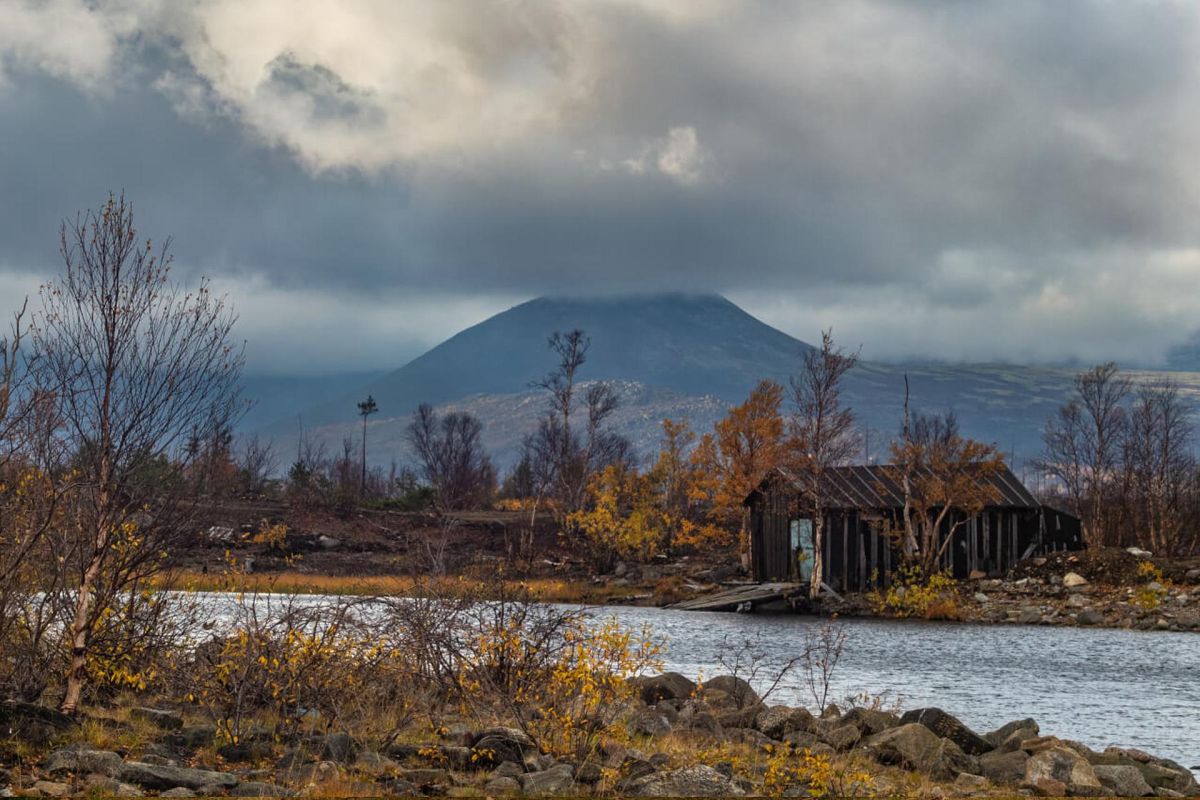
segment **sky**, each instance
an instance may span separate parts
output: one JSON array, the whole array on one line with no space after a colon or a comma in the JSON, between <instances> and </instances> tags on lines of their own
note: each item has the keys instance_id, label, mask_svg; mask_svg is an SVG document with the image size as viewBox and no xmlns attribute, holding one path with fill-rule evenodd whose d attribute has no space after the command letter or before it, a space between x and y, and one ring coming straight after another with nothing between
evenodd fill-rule
<instances>
[{"instance_id":1,"label":"sky","mask_svg":"<svg viewBox=\"0 0 1200 800\"><path fill-rule=\"evenodd\" d=\"M206 275L238 310L251 371L285 374L392 368L467 325L536 295L681 290L721 292L767 322L810 342L827 326L870 358L1063 363L1112 359L1152 365L1200 325L1200 4L1162 1L949 2L652 0L198 0L0 0L0 311L56 273L59 223L123 189L145 236L172 238L177 278L188 283Z\"/></svg>"}]
</instances>

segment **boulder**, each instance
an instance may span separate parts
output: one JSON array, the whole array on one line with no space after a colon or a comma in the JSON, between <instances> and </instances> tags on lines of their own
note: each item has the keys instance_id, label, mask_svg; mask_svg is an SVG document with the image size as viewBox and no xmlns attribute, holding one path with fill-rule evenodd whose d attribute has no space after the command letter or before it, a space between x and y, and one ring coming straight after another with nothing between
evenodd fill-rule
<instances>
[{"instance_id":1,"label":"boulder","mask_svg":"<svg viewBox=\"0 0 1200 800\"><path fill-rule=\"evenodd\" d=\"M969 794L985 791L989 788L990 784L989 780L985 776L963 772L958 775L954 782L954 787L958 792Z\"/></svg>"},{"instance_id":2,"label":"boulder","mask_svg":"<svg viewBox=\"0 0 1200 800\"><path fill-rule=\"evenodd\" d=\"M1003 785L1019 785L1024 778L1029 755L1019 749L1014 750L1002 752L998 750L980 756L978 760L980 773L993 783Z\"/></svg>"},{"instance_id":3,"label":"boulder","mask_svg":"<svg viewBox=\"0 0 1200 800\"><path fill-rule=\"evenodd\" d=\"M175 731L183 729L183 720L181 714L177 711L144 707L135 707L130 710L129 715L131 719L150 723L159 729Z\"/></svg>"},{"instance_id":4,"label":"boulder","mask_svg":"<svg viewBox=\"0 0 1200 800\"><path fill-rule=\"evenodd\" d=\"M712 767L705 765L695 765L676 770L650 775L632 782L624 793L631 796L654 797L719 797L744 796L744 790L727 776Z\"/></svg>"},{"instance_id":5,"label":"boulder","mask_svg":"<svg viewBox=\"0 0 1200 800\"><path fill-rule=\"evenodd\" d=\"M1090 764L1083 756L1071 749L1059 746L1040 750L1032 755L1026 764L1026 770L1021 786L1043 796L1101 796L1107 793Z\"/></svg>"},{"instance_id":6,"label":"boulder","mask_svg":"<svg viewBox=\"0 0 1200 800\"><path fill-rule=\"evenodd\" d=\"M144 792L138 788L129 784L123 783L113 778L98 774L88 775L84 786L86 793L93 796L116 797L141 797L145 796Z\"/></svg>"},{"instance_id":7,"label":"boulder","mask_svg":"<svg viewBox=\"0 0 1200 800\"><path fill-rule=\"evenodd\" d=\"M1138 768L1131 765L1108 765L1103 764L1094 766L1093 771L1101 783L1111 794L1121 797L1131 797L1154 796L1154 789L1146 781Z\"/></svg>"},{"instance_id":8,"label":"boulder","mask_svg":"<svg viewBox=\"0 0 1200 800\"><path fill-rule=\"evenodd\" d=\"M194 790L209 787L218 787L222 789L230 789L238 784L238 779L230 773L161 765L154 765L141 762L125 762L116 778L123 782L134 784L143 788L153 790L162 790L182 787Z\"/></svg>"},{"instance_id":9,"label":"boulder","mask_svg":"<svg viewBox=\"0 0 1200 800\"><path fill-rule=\"evenodd\" d=\"M512 777L501 776L489 779L484 785L483 789L486 794L492 796L500 796L515 795L520 793L522 788L518 780Z\"/></svg>"},{"instance_id":10,"label":"boulder","mask_svg":"<svg viewBox=\"0 0 1200 800\"><path fill-rule=\"evenodd\" d=\"M43 746L60 734L72 728L75 724L74 719L54 709L27 703L15 702L0 703L0 738L14 738L34 747Z\"/></svg>"},{"instance_id":11,"label":"boulder","mask_svg":"<svg viewBox=\"0 0 1200 800\"><path fill-rule=\"evenodd\" d=\"M759 714L762 710L762 705L752 705L740 708L728 710L718 713L716 717L722 728L726 729L739 728L752 728Z\"/></svg>"},{"instance_id":12,"label":"boulder","mask_svg":"<svg viewBox=\"0 0 1200 800\"><path fill-rule=\"evenodd\" d=\"M484 730L476 739L472 747L474 758L484 766L493 766L506 761L522 764L527 755L537 755L537 748L530 737L518 729L503 727L495 727Z\"/></svg>"},{"instance_id":13,"label":"boulder","mask_svg":"<svg viewBox=\"0 0 1200 800\"><path fill-rule=\"evenodd\" d=\"M782 740L785 735L798 731L814 731L815 720L810 712L803 708L793 708L777 705L762 709L755 718L753 725L754 729L759 731L772 739Z\"/></svg>"},{"instance_id":14,"label":"boulder","mask_svg":"<svg viewBox=\"0 0 1200 800\"><path fill-rule=\"evenodd\" d=\"M1094 609L1085 609L1076 616L1076 622L1081 625L1086 626L1093 626L1103 624L1105 620L1103 615Z\"/></svg>"},{"instance_id":15,"label":"boulder","mask_svg":"<svg viewBox=\"0 0 1200 800\"><path fill-rule=\"evenodd\" d=\"M975 761L964 753L953 741L939 737L923 724L917 723L903 724L870 737L865 742L866 749L882 764L901 766L927 773L937 780L949 780L964 772L978 773L979 768Z\"/></svg>"},{"instance_id":16,"label":"boulder","mask_svg":"<svg viewBox=\"0 0 1200 800\"><path fill-rule=\"evenodd\" d=\"M822 723L822 730L817 731L819 738L838 752L843 752L852 748L861 739L861 733L857 726L850 724L844 724L837 722L832 724Z\"/></svg>"},{"instance_id":17,"label":"boulder","mask_svg":"<svg viewBox=\"0 0 1200 800\"><path fill-rule=\"evenodd\" d=\"M570 794L575 789L574 772L572 765L563 763L555 765L544 771L524 774L519 779L525 793L534 796L544 796Z\"/></svg>"},{"instance_id":18,"label":"boulder","mask_svg":"<svg viewBox=\"0 0 1200 800\"><path fill-rule=\"evenodd\" d=\"M356 746L347 732L335 732L322 737L318 740L317 755L318 759L344 763L351 761L356 756Z\"/></svg>"},{"instance_id":19,"label":"boulder","mask_svg":"<svg viewBox=\"0 0 1200 800\"><path fill-rule=\"evenodd\" d=\"M761 701L757 693L745 679L731 675L715 676L704 684L704 691L706 695L710 692L723 692L728 696L729 700L738 709L761 705Z\"/></svg>"},{"instance_id":20,"label":"boulder","mask_svg":"<svg viewBox=\"0 0 1200 800\"><path fill-rule=\"evenodd\" d=\"M1075 572L1067 572L1062 579L1062 585L1068 588L1077 588L1085 586L1089 583L1087 579Z\"/></svg>"},{"instance_id":21,"label":"boulder","mask_svg":"<svg viewBox=\"0 0 1200 800\"><path fill-rule=\"evenodd\" d=\"M56 750L49 755L43 765L43 770L53 776L72 774L80 775L93 773L109 777L113 777L119 774L123 766L123 759L114 752L74 746Z\"/></svg>"},{"instance_id":22,"label":"boulder","mask_svg":"<svg viewBox=\"0 0 1200 800\"><path fill-rule=\"evenodd\" d=\"M43 780L38 780L31 787L36 797L65 797L71 794L71 789L68 784Z\"/></svg>"},{"instance_id":23,"label":"boulder","mask_svg":"<svg viewBox=\"0 0 1200 800\"><path fill-rule=\"evenodd\" d=\"M977 734L955 717L937 708L929 708L915 709L904 714L900 719L900 724L918 723L923 725L939 737L951 740L964 752L970 755L980 755L995 748L990 742Z\"/></svg>"},{"instance_id":24,"label":"boulder","mask_svg":"<svg viewBox=\"0 0 1200 800\"><path fill-rule=\"evenodd\" d=\"M1200 795L1200 788L1189 770L1174 762L1164 759L1155 759L1147 763L1140 763L1136 764L1144 779L1157 791L1163 789L1178 792L1186 796Z\"/></svg>"},{"instance_id":25,"label":"boulder","mask_svg":"<svg viewBox=\"0 0 1200 800\"><path fill-rule=\"evenodd\" d=\"M654 705L665 699L685 700L691 697L697 688L695 683L681 674L674 672L667 672L660 675L636 678L632 682L639 690L642 700L648 705Z\"/></svg>"},{"instance_id":26,"label":"boulder","mask_svg":"<svg viewBox=\"0 0 1200 800\"><path fill-rule=\"evenodd\" d=\"M196 793L189 789L182 787L177 787L162 792L157 796L161 797L172 798L186 798L195 797Z\"/></svg>"},{"instance_id":27,"label":"boulder","mask_svg":"<svg viewBox=\"0 0 1200 800\"><path fill-rule=\"evenodd\" d=\"M1000 749L1015 733L1022 732L1022 738L1017 742L1039 736L1040 728L1037 722L1031 717L1019 720L1012 721L991 732L984 734L983 738L994 748ZM1020 749L1016 746L1009 749Z\"/></svg>"},{"instance_id":28,"label":"boulder","mask_svg":"<svg viewBox=\"0 0 1200 800\"><path fill-rule=\"evenodd\" d=\"M891 713L874 709L860 708L852 708L841 717L842 724L854 724L863 736L873 735L899 725L899 717Z\"/></svg>"},{"instance_id":29,"label":"boulder","mask_svg":"<svg viewBox=\"0 0 1200 800\"><path fill-rule=\"evenodd\" d=\"M636 714L630 723L630 729L636 734L652 737L658 737L666 735L672 732L672 726L666 716L654 710L648 710Z\"/></svg>"}]
</instances>

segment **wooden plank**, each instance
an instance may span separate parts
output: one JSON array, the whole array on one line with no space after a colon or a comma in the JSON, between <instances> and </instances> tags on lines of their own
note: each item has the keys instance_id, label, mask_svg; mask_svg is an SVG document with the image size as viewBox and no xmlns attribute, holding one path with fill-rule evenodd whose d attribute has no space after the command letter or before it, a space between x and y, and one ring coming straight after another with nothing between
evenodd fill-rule
<instances>
[{"instance_id":1,"label":"wooden plank","mask_svg":"<svg viewBox=\"0 0 1200 800\"><path fill-rule=\"evenodd\" d=\"M800 593L806 584L789 583L772 583L733 587L711 594L674 604L667 608L682 610L700 610L711 611L734 610L748 602L751 606L775 600L784 599Z\"/></svg>"}]
</instances>

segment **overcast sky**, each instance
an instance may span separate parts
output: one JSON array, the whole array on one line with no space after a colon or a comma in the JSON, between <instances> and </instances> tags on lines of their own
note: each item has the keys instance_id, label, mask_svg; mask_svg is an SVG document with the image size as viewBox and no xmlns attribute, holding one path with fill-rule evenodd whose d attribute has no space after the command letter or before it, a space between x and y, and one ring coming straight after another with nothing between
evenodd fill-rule
<instances>
[{"instance_id":1,"label":"overcast sky","mask_svg":"<svg viewBox=\"0 0 1200 800\"><path fill-rule=\"evenodd\" d=\"M827 325L870 357L1032 361L1120 359L1152 363L1200 323L1200 3L1128 2L827 2L416 0L0 0L0 299L6 307L54 271L60 219L123 188L134 203L142 234L173 237L180 277L210 276L239 309L254 371L390 368L465 325L537 294L676 289L720 291L772 324L810 341Z\"/></svg>"}]
</instances>

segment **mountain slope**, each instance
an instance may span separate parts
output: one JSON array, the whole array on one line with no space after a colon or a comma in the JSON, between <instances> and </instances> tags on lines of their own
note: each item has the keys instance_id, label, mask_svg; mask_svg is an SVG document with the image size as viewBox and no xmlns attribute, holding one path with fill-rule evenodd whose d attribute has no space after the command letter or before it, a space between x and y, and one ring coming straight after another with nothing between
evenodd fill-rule
<instances>
[{"instance_id":1,"label":"mountain slope","mask_svg":"<svg viewBox=\"0 0 1200 800\"><path fill-rule=\"evenodd\" d=\"M798 370L809 345L759 321L721 296L669 294L585 299L541 298L521 304L463 331L404 366L302 412L306 428L333 449L356 430L355 404L369 393L375 397L381 412L371 419L369 456L377 464L408 460L402 434L412 410L421 402L473 412L486 424L486 441L501 465L512 464L520 440L546 406L543 395L528 387L555 365L545 340L553 331L583 328L593 342L580 379L620 381L624 407L615 423L645 454L653 451L662 417L690 417L696 431L706 431L729 405L742 401L760 379L769 378L785 383ZM907 375L914 411L956 410L965 434L999 445L1018 465L1039 453L1041 426L1070 392L1073 370L1003 365L890 365L864 361L846 378L845 399L856 411L873 457L886 457L887 443L899 427ZM293 414L266 429L285 453L295 441L296 420ZM1192 395L1200 398L1200 374L1170 373ZM1160 380L1162 373L1131 373L1141 380Z\"/></svg>"}]
</instances>

